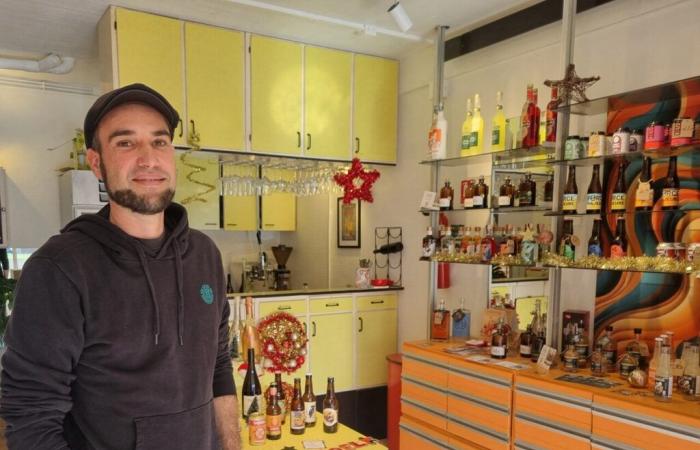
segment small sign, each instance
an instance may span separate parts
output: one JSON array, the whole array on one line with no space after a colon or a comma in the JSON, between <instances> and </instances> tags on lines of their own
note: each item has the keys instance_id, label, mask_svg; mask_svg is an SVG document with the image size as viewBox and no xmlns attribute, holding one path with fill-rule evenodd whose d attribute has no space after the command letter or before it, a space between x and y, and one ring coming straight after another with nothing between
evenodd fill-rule
<instances>
[{"instance_id":1,"label":"small sign","mask_svg":"<svg viewBox=\"0 0 700 450\"><path fill-rule=\"evenodd\" d=\"M554 362L557 352L557 350L547 345L544 345L539 356L536 367L537 373L542 374L548 373L550 368Z\"/></svg>"},{"instance_id":2,"label":"small sign","mask_svg":"<svg viewBox=\"0 0 700 450\"><path fill-rule=\"evenodd\" d=\"M436 192L428 191L424 191L423 196L420 203L420 210L439 210L439 207L435 205L435 201L437 194Z\"/></svg>"}]
</instances>

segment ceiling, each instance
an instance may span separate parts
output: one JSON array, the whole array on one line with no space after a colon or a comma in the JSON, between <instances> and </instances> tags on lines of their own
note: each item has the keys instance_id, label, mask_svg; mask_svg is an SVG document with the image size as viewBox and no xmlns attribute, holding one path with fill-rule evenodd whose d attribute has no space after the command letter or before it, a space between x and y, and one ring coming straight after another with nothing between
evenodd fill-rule
<instances>
[{"instance_id":1,"label":"ceiling","mask_svg":"<svg viewBox=\"0 0 700 450\"><path fill-rule=\"evenodd\" d=\"M0 56L42 56L50 52L82 59L97 58L96 23L110 4L241 30L248 31L346 50L398 58L418 47L427 45L426 41L414 41L379 34L371 36L347 27L239 4L232 0L2 0L0 19ZM406 33L433 40L435 25L450 25L450 35L472 28L536 3L539 0L401 0L401 4L415 25ZM260 0L264 3L401 32L387 11L393 0Z\"/></svg>"}]
</instances>

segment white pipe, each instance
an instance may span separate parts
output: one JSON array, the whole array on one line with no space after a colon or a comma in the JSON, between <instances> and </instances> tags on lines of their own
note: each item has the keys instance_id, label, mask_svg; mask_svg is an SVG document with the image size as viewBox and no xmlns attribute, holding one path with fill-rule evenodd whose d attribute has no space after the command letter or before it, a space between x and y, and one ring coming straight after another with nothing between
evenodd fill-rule
<instances>
[{"instance_id":1,"label":"white pipe","mask_svg":"<svg viewBox=\"0 0 700 450\"><path fill-rule=\"evenodd\" d=\"M50 54L40 60L31 60L12 58L0 58L0 69L20 70L24 71L33 72L64 74L69 72L74 68L75 59L71 57L64 57L54 54Z\"/></svg>"}]
</instances>

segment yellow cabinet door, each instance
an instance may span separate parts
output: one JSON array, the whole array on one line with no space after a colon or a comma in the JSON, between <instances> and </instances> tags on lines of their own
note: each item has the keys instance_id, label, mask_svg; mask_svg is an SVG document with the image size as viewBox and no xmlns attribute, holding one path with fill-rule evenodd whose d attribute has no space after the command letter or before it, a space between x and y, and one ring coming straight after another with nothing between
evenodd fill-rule
<instances>
[{"instance_id":1,"label":"yellow cabinet door","mask_svg":"<svg viewBox=\"0 0 700 450\"><path fill-rule=\"evenodd\" d=\"M187 209L189 226L196 229L219 229L219 165L217 156L195 154L186 152L177 152L176 157L177 179L176 191L174 201L183 205Z\"/></svg>"},{"instance_id":2,"label":"yellow cabinet door","mask_svg":"<svg viewBox=\"0 0 700 450\"><path fill-rule=\"evenodd\" d=\"M223 226L225 230L234 231L253 231L257 230L258 203L258 197L254 195L239 195L244 192L242 186L244 178L257 178L257 172L258 170L256 166L243 166L223 165L222 170L223 177L230 177L232 192L227 192L225 183L223 193ZM238 177L239 181L233 182Z\"/></svg>"},{"instance_id":3,"label":"yellow cabinet door","mask_svg":"<svg viewBox=\"0 0 700 450\"><path fill-rule=\"evenodd\" d=\"M240 32L187 22L185 26L185 35L187 98L187 122L186 127L190 132L193 128L200 136L200 147L230 150L245 150L245 115L244 35Z\"/></svg>"},{"instance_id":4,"label":"yellow cabinet door","mask_svg":"<svg viewBox=\"0 0 700 450\"><path fill-rule=\"evenodd\" d=\"M358 311L357 316L356 330L357 346L357 362L356 367L357 373L356 388L360 388L387 384L387 365L386 356L397 351L397 313L396 309L386 310Z\"/></svg>"},{"instance_id":5,"label":"yellow cabinet door","mask_svg":"<svg viewBox=\"0 0 700 450\"><path fill-rule=\"evenodd\" d=\"M253 35L250 42L251 62L251 120L252 150L258 152L300 155L302 151L301 107L302 103L302 45L293 42Z\"/></svg>"},{"instance_id":6,"label":"yellow cabinet door","mask_svg":"<svg viewBox=\"0 0 700 450\"><path fill-rule=\"evenodd\" d=\"M179 113L182 120L185 120L182 41L183 37L183 21L129 10L116 8L116 26L118 65L118 85L123 86L134 83L144 83L161 93ZM181 126L175 133L174 144L185 146L186 142Z\"/></svg>"},{"instance_id":7,"label":"yellow cabinet door","mask_svg":"<svg viewBox=\"0 0 700 450\"><path fill-rule=\"evenodd\" d=\"M304 133L304 156L337 159L350 159L350 153L351 131L350 127L351 101L352 53L308 46L305 48L304 71Z\"/></svg>"},{"instance_id":8,"label":"yellow cabinet door","mask_svg":"<svg viewBox=\"0 0 700 450\"><path fill-rule=\"evenodd\" d=\"M262 210L261 214L262 220L262 229L269 231L294 231L296 227L296 199L295 194L283 192L275 192L262 196L261 200L262 206ZM263 169L262 176L274 181L292 180L294 176L294 172L283 169Z\"/></svg>"},{"instance_id":9,"label":"yellow cabinet door","mask_svg":"<svg viewBox=\"0 0 700 450\"><path fill-rule=\"evenodd\" d=\"M325 386L328 377L335 377L335 388L338 392L353 389L353 354L351 345L353 341L353 316L352 312L334 314L310 315L309 337L311 368L315 380L320 384L319 389Z\"/></svg>"},{"instance_id":10,"label":"yellow cabinet door","mask_svg":"<svg viewBox=\"0 0 700 450\"><path fill-rule=\"evenodd\" d=\"M354 60L353 151L353 155L364 161L389 162L396 162L397 132L398 72L398 62L382 58L356 54Z\"/></svg>"}]
</instances>

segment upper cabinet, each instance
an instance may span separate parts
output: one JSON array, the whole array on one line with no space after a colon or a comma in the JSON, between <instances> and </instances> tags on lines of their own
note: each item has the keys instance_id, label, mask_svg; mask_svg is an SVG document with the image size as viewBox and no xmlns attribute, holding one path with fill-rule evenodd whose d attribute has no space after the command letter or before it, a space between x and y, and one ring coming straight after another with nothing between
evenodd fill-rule
<instances>
[{"instance_id":1,"label":"upper cabinet","mask_svg":"<svg viewBox=\"0 0 700 450\"><path fill-rule=\"evenodd\" d=\"M397 136L398 76L398 62L387 59L357 54L354 60L353 121L354 128L353 133L354 144L353 154L364 161L379 162L396 162Z\"/></svg>"}]
</instances>

